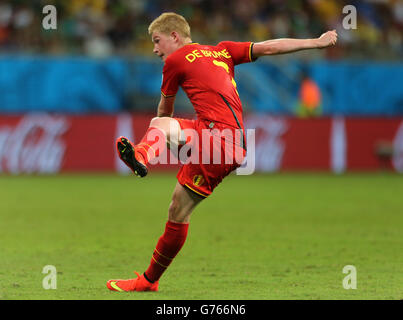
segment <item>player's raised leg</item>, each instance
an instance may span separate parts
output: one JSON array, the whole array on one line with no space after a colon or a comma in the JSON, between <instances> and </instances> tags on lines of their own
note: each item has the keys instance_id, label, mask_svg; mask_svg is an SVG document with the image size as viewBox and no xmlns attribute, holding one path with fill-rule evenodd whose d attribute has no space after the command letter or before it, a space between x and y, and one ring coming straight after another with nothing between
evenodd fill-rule
<instances>
[{"instance_id":1,"label":"player's raised leg","mask_svg":"<svg viewBox=\"0 0 403 320\"><path fill-rule=\"evenodd\" d=\"M136 175L142 177L146 176L148 172L147 165L152 159L158 157L167 145L175 144L179 145L180 127L179 122L173 118L167 117L156 117L151 120L149 127L144 136L139 143L135 145L125 137L119 137L116 142L117 151L120 158L133 172Z\"/></svg>"},{"instance_id":2,"label":"player's raised leg","mask_svg":"<svg viewBox=\"0 0 403 320\"><path fill-rule=\"evenodd\" d=\"M186 241L191 213L194 209L204 198L197 195L188 189L177 183L173 194L171 203L168 212L168 220L165 227L165 231L159 239L151 258L150 264L146 271L141 275L135 273L139 276L135 279L121 280L109 280L106 286L113 291L157 291L160 278L165 271L179 252Z\"/></svg>"}]
</instances>

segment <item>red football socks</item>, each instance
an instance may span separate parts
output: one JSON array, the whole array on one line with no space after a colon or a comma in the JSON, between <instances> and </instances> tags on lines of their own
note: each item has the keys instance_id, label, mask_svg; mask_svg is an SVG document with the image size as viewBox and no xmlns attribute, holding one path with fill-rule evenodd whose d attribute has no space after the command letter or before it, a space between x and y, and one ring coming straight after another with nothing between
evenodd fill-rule
<instances>
[{"instance_id":1,"label":"red football socks","mask_svg":"<svg viewBox=\"0 0 403 320\"><path fill-rule=\"evenodd\" d=\"M153 127L149 127L146 132L140 143L134 146L136 153L140 154L144 161L145 166L154 158L158 157L166 147L166 139L165 135L163 131L157 128Z\"/></svg>"},{"instance_id":2,"label":"red football socks","mask_svg":"<svg viewBox=\"0 0 403 320\"><path fill-rule=\"evenodd\" d=\"M154 251L152 257L150 264L148 268L144 273L147 280L154 282L158 281L163 273L167 268L178 253L182 247L185 242L187 236L189 223L177 223L169 221L166 224L165 232L160 238Z\"/></svg>"}]
</instances>

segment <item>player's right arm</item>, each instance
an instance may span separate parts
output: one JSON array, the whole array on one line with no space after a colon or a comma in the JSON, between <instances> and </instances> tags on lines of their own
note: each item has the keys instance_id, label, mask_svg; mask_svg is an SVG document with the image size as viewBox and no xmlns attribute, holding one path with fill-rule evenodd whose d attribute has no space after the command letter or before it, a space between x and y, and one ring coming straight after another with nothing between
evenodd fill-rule
<instances>
[{"instance_id":1,"label":"player's right arm","mask_svg":"<svg viewBox=\"0 0 403 320\"><path fill-rule=\"evenodd\" d=\"M161 90L161 98L158 106L157 117L172 117L174 110L174 105L175 97L180 85L181 81L181 66L180 61L177 61L174 56L169 56L164 63Z\"/></svg>"},{"instance_id":2,"label":"player's right arm","mask_svg":"<svg viewBox=\"0 0 403 320\"><path fill-rule=\"evenodd\" d=\"M158 106L157 117L173 117L174 107L175 96L173 96L167 97L162 94L161 93L161 98Z\"/></svg>"},{"instance_id":3,"label":"player's right arm","mask_svg":"<svg viewBox=\"0 0 403 320\"><path fill-rule=\"evenodd\" d=\"M253 47L253 57L256 58L267 55L283 54L288 53L309 49L319 49L328 47L336 44L337 40L337 32L334 30L327 32L323 34L318 38L312 39L288 39L290 38L268 40L263 42L255 43Z\"/></svg>"}]
</instances>

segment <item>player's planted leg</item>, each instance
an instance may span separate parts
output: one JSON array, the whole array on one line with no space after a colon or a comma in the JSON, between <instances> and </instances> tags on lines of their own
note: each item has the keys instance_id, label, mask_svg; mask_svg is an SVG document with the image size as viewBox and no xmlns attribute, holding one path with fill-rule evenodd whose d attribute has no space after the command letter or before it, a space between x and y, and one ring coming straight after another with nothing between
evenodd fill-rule
<instances>
[{"instance_id":1,"label":"player's planted leg","mask_svg":"<svg viewBox=\"0 0 403 320\"><path fill-rule=\"evenodd\" d=\"M118 280L110 280L106 283L109 290L122 292L127 291L158 291L159 280L162 275L182 248L187 237L190 218L191 213L196 206L203 198L177 183L174 192L169 210L169 216L165 227L165 231L159 239L151 259L150 264L146 271L141 276L136 272L138 276L136 279Z\"/></svg>"},{"instance_id":2,"label":"player's planted leg","mask_svg":"<svg viewBox=\"0 0 403 320\"><path fill-rule=\"evenodd\" d=\"M158 282L156 282L150 285L150 282L145 279L144 276L135 271L136 276L138 277L136 279L132 279L122 280L121 279L109 280L107 283L107 287L112 291L122 292L139 291L158 291Z\"/></svg>"}]
</instances>

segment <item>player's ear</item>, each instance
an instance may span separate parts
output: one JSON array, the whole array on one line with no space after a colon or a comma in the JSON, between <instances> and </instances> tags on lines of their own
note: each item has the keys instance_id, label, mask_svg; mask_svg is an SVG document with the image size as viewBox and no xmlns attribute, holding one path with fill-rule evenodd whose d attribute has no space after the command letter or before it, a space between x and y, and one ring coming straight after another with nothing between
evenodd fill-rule
<instances>
[{"instance_id":1,"label":"player's ear","mask_svg":"<svg viewBox=\"0 0 403 320\"><path fill-rule=\"evenodd\" d=\"M177 42L179 41L179 35L176 31L172 31L174 32L171 32L171 36L174 41Z\"/></svg>"}]
</instances>

